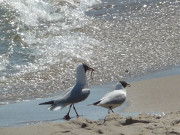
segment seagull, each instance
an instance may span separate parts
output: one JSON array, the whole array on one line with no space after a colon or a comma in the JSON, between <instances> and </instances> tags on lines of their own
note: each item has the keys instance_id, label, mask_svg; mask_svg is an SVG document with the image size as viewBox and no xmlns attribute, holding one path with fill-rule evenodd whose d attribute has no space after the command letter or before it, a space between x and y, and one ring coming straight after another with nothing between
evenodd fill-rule
<instances>
[{"instance_id":1,"label":"seagull","mask_svg":"<svg viewBox=\"0 0 180 135\"><path fill-rule=\"evenodd\" d=\"M76 74L76 83L73 88L69 90L65 95L58 99L42 103L38 104L41 105L50 105L49 110L56 110L61 109L68 105L70 105L69 110L65 116L63 117L67 120L71 119L69 115L72 105L74 110L78 118L79 116L79 114L78 114L74 105L76 103L80 102L84 100L89 96L90 92L90 90L88 86L86 75L86 71L91 71L91 75L94 70L95 69L91 68L85 64L81 64L77 67Z\"/></svg>"},{"instance_id":2,"label":"seagull","mask_svg":"<svg viewBox=\"0 0 180 135\"><path fill-rule=\"evenodd\" d=\"M126 91L125 87L129 86L131 85L124 81L119 81L119 83L117 83L115 90L112 91L108 93L98 101L92 104L89 105L91 105L100 106L108 109L108 113L110 113L110 109L113 113L115 112L111 109L113 109L121 105L126 99Z\"/></svg>"}]
</instances>

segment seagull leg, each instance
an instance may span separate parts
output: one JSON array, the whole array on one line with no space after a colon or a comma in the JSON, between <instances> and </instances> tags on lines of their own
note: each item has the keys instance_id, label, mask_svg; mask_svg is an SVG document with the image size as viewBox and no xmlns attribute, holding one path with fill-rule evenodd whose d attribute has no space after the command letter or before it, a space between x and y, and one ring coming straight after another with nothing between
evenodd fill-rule
<instances>
[{"instance_id":1,"label":"seagull leg","mask_svg":"<svg viewBox=\"0 0 180 135\"><path fill-rule=\"evenodd\" d=\"M75 111L78 119L79 115L76 110L74 104L73 103L73 108Z\"/></svg>"},{"instance_id":2,"label":"seagull leg","mask_svg":"<svg viewBox=\"0 0 180 135\"><path fill-rule=\"evenodd\" d=\"M113 112L112 107L110 107L110 109L114 114L114 110Z\"/></svg>"},{"instance_id":3,"label":"seagull leg","mask_svg":"<svg viewBox=\"0 0 180 135\"><path fill-rule=\"evenodd\" d=\"M71 108L73 104L71 104L68 112L66 116L63 117L67 120L71 119L70 118L69 114L71 109Z\"/></svg>"},{"instance_id":4,"label":"seagull leg","mask_svg":"<svg viewBox=\"0 0 180 135\"><path fill-rule=\"evenodd\" d=\"M110 106L108 112L109 115L110 111L110 110L114 113L113 109L112 111L112 106Z\"/></svg>"}]
</instances>

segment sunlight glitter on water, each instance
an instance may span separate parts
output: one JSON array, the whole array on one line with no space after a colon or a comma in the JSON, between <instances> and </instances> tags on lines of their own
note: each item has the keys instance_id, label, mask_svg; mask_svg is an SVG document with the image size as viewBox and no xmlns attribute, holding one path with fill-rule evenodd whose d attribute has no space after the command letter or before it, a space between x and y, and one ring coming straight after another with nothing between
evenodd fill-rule
<instances>
[{"instance_id":1,"label":"sunlight glitter on water","mask_svg":"<svg viewBox=\"0 0 180 135\"><path fill-rule=\"evenodd\" d=\"M2 27L0 27L0 39L3 39L0 48L0 58L2 58L0 65L1 101L12 100L19 99L19 100L36 98L49 96L55 93L58 93L72 86L75 80L75 70L78 64L82 62L88 63L92 67L96 69L94 76L94 81L89 85L97 85L141 75L148 72L158 70L170 66L174 66L180 63L179 56L180 56L179 23L180 14L179 2L171 1L140 1L136 2L128 1L88 1L84 0L78 1L52 1L34 0L18 1L3 1L0 6L1 19L0 23Z\"/></svg>"}]
</instances>

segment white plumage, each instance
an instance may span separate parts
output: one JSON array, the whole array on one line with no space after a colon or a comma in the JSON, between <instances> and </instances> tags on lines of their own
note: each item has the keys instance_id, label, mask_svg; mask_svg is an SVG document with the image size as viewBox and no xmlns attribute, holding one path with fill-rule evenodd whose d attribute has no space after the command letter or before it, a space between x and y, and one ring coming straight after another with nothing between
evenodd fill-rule
<instances>
[{"instance_id":1,"label":"white plumage","mask_svg":"<svg viewBox=\"0 0 180 135\"><path fill-rule=\"evenodd\" d=\"M40 105L50 105L49 110L57 110L63 108L68 105L70 105L69 111L65 117L66 120L70 119L69 113L72 105L76 113L77 117L79 116L75 108L74 104L80 102L84 100L88 97L90 93L90 88L89 90L86 76L86 72L87 70L91 70L93 73L94 69L92 68L91 68L84 64L80 64L77 68L76 75L76 83L73 88L69 90L65 95L58 99L46 102L39 104Z\"/></svg>"},{"instance_id":2,"label":"white plumage","mask_svg":"<svg viewBox=\"0 0 180 135\"><path fill-rule=\"evenodd\" d=\"M117 83L115 90L110 92L105 95L98 101L92 104L93 105L99 106L109 109L108 112L109 113L110 109L113 113L113 110L111 110L121 105L126 99L126 91L125 87L130 86L130 84L129 84L124 81L119 81L121 82Z\"/></svg>"}]
</instances>

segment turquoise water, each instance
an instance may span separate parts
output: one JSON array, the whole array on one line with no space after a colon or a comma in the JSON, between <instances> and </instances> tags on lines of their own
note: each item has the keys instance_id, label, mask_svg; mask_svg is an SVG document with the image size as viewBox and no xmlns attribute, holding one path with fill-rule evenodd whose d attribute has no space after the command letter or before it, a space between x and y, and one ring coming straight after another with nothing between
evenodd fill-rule
<instances>
[{"instance_id":1,"label":"turquoise water","mask_svg":"<svg viewBox=\"0 0 180 135\"><path fill-rule=\"evenodd\" d=\"M0 100L2 104L17 102L25 100L47 97L60 93L73 85L75 80L75 70L78 64L82 62L88 63L91 67L95 68L94 80L90 82L90 86L105 84L124 79L128 79L151 73L171 67L177 67L180 63L180 29L179 25L180 11L180 2L175 0L118 0L114 1L110 0L78 0L80 1L67 0L63 1L59 0L1 0L0 3ZM125 72L127 69L129 72Z\"/></svg>"}]
</instances>

